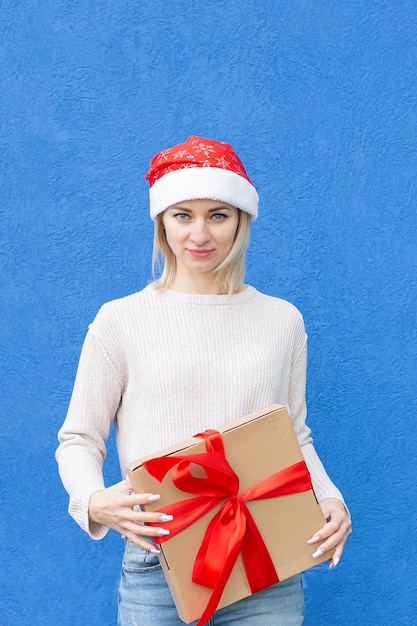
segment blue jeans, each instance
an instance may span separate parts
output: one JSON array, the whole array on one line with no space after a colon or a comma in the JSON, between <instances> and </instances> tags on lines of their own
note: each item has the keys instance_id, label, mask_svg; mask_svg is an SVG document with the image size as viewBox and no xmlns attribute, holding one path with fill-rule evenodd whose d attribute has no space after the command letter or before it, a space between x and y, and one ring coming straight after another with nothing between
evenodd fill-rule
<instances>
[{"instance_id":1,"label":"blue jeans","mask_svg":"<svg viewBox=\"0 0 417 626\"><path fill-rule=\"evenodd\" d=\"M126 540L119 591L119 603L118 622L119 626L184 626L184 622L179 618L157 556L142 549ZM206 626L302 626L304 619L304 599L301 576L297 575L284 581L217 611Z\"/></svg>"}]
</instances>

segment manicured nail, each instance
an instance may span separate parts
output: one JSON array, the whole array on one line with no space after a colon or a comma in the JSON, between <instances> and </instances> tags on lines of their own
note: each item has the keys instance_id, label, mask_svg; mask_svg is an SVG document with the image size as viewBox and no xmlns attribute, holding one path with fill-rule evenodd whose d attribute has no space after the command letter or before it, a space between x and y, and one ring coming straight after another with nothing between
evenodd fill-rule
<instances>
[{"instance_id":1,"label":"manicured nail","mask_svg":"<svg viewBox=\"0 0 417 626\"><path fill-rule=\"evenodd\" d=\"M160 550L156 548L153 548L148 551L155 554L160 554Z\"/></svg>"},{"instance_id":2,"label":"manicured nail","mask_svg":"<svg viewBox=\"0 0 417 626\"><path fill-rule=\"evenodd\" d=\"M308 545L309 544L313 544L320 540L320 537L316 536L313 536L311 539L307 540Z\"/></svg>"},{"instance_id":3,"label":"manicured nail","mask_svg":"<svg viewBox=\"0 0 417 626\"><path fill-rule=\"evenodd\" d=\"M170 531L166 529L159 529L157 533L158 536L165 536L170 534Z\"/></svg>"},{"instance_id":4,"label":"manicured nail","mask_svg":"<svg viewBox=\"0 0 417 626\"><path fill-rule=\"evenodd\" d=\"M164 522L168 522L173 520L173 515L163 514L159 516L159 521Z\"/></svg>"},{"instance_id":5,"label":"manicured nail","mask_svg":"<svg viewBox=\"0 0 417 626\"><path fill-rule=\"evenodd\" d=\"M320 548L319 548L312 554L312 558L317 558L323 555L324 553L324 551Z\"/></svg>"},{"instance_id":6,"label":"manicured nail","mask_svg":"<svg viewBox=\"0 0 417 626\"><path fill-rule=\"evenodd\" d=\"M160 494L151 494L147 499L148 502L154 502L160 499Z\"/></svg>"},{"instance_id":7,"label":"manicured nail","mask_svg":"<svg viewBox=\"0 0 417 626\"><path fill-rule=\"evenodd\" d=\"M340 561L340 558L336 557L334 559L333 557L331 564L330 562L329 568L333 568L337 566Z\"/></svg>"}]
</instances>

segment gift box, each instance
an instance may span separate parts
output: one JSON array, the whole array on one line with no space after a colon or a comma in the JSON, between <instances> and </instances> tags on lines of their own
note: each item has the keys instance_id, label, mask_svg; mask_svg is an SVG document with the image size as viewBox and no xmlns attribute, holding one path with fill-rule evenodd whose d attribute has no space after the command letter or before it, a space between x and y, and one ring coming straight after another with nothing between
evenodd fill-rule
<instances>
[{"instance_id":1,"label":"gift box","mask_svg":"<svg viewBox=\"0 0 417 626\"><path fill-rule=\"evenodd\" d=\"M313 547L305 542L326 522L315 497L302 453L286 408L280 405L271 406L205 432L146 458L127 464L127 474L136 493L161 493L160 501L144 506L147 511L159 510L174 515L174 521L159 525L170 529L170 535L158 539L161 564L180 617L186 623L199 619L203 625L216 609L229 605L265 587L303 571L331 557L331 553L312 559Z\"/></svg>"}]
</instances>

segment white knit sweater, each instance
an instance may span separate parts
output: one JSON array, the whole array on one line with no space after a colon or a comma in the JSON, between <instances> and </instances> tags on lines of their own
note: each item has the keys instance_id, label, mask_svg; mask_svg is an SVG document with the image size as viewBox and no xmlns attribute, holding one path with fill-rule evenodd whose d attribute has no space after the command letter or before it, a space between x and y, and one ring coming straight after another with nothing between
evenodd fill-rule
<instances>
[{"instance_id":1,"label":"white knit sweater","mask_svg":"<svg viewBox=\"0 0 417 626\"><path fill-rule=\"evenodd\" d=\"M313 447L309 429L305 423L306 336L301 315L289 302L262 294L252 287L233 295L195 295L170 291L158 292L152 284L140 292L104 305L89 328L83 347L68 414L58 436L60 444L56 454L63 483L70 496L69 512L83 529L97 540L104 536L108 528L88 523L88 502L92 493L104 487L102 468L106 453L105 445L113 419L122 478L126 463L158 451L208 428L212 428L274 403L283 404L288 408L309 470L318 501L327 497L344 498L328 477Z\"/></svg>"}]
</instances>

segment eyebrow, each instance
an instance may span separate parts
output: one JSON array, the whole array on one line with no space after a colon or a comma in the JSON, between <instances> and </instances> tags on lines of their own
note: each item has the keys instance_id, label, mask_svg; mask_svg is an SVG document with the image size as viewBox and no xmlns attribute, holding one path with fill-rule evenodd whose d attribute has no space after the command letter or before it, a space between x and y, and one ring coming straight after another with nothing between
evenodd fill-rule
<instances>
[{"instance_id":1,"label":"eyebrow","mask_svg":"<svg viewBox=\"0 0 417 626\"><path fill-rule=\"evenodd\" d=\"M208 213L215 213L219 211L230 211L231 213L232 209L231 208L224 205L220 205L217 207L215 207L208 210ZM193 211L194 210L184 207L178 206L176 207L171 207L172 212L173 211L180 211L186 213L192 213Z\"/></svg>"}]
</instances>

